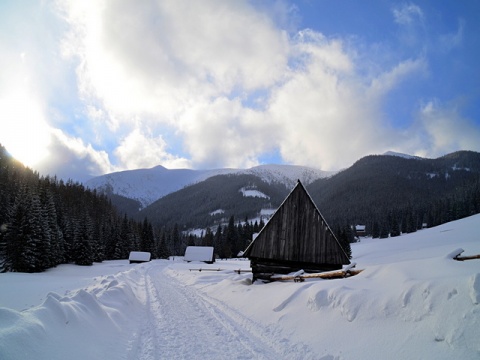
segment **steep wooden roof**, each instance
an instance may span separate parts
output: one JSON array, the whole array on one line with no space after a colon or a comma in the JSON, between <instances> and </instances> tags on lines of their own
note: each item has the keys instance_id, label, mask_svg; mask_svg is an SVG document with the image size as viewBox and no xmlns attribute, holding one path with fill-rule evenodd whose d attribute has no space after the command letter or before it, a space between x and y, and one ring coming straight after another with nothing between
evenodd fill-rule
<instances>
[{"instance_id":1,"label":"steep wooden roof","mask_svg":"<svg viewBox=\"0 0 480 360\"><path fill-rule=\"evenodd\" d=\"M316 206L302 183L299 180L297 184L254 240L250 244L245 251L244 256L250 258L280 261L302 262L320 264L350 264L348 257Z\"/></svg>"}]
</instances>

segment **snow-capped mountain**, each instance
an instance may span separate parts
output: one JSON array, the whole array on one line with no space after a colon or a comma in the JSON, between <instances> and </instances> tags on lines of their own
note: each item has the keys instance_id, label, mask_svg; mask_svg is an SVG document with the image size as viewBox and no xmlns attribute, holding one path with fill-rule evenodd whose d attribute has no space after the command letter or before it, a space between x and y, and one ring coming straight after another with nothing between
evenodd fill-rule
<instances>
[{"instance_id":1,"label":"snow-capped mountain","mask_svg":"<svg viewBox=\"0 0 480 360\"><path fill-rule=\"evenodd\" d=\"M400 158L411 159L422 159L422 158L417 156L401 153L392 151L388 151L383 154L384 155L391 156L402 157Z\"/></svg>"},{"instance_id":2,"label":"snow-capped mountain","mask_svg":"<svg viewBox=\"0 0 480 360\"><path fill-rule=\"evenodd\" d=\"M261 165L248 169L224 169L202 170L180 169L168 169L162 166L157 166L150 169L142 169L117 172L104 175L89 180L84 184L89 188L104 191L137 200L145 207L162 197L181 189L189 185L203 181L215 175L236 174L249 174L258 176L268 183L282 183L289 187L293 187L298 178L305 184L309 184L317 179L331 176L335 172L329 172L309 167L290 165Z\"/></svg>"}]
</instances>

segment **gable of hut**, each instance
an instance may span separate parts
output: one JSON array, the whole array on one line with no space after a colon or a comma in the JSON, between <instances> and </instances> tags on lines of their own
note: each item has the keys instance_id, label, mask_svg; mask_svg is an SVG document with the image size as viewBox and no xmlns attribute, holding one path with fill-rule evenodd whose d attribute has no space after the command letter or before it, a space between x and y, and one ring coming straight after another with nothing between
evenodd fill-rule
<instances>
[{"instance_id":1,"label":"gable of hut","mask_svg":"<svg viewBox=\"0 0 480 360\"><path fill-rule=\"evenodd\" d=\"M341 269L342 265L351 264L348 257L308 193L302 183L299 180L296 186L287 197L255 239L246 249L244 255L250 259L254 274L264 272L286 273L299 270L314 271Z\"/></svg>"}]
</instances>

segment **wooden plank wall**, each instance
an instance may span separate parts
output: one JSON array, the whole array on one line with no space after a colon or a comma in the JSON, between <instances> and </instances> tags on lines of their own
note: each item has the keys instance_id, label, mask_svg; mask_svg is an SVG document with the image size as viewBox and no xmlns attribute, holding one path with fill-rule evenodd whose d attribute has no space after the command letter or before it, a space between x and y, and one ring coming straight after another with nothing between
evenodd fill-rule
<instances>
[{"instance_id":1,"label":"wooden plank wall","mask_svg":"<svg viewBox=\"0 0 480 360\"><path fill-rule=\"evenodd\" d=\"M349 260L334 237L315 205L301 184L298 184L255 240L248 252L248 257L283 260L287 261L330 264L349 264Z\"/></svg>"}]
</instances>

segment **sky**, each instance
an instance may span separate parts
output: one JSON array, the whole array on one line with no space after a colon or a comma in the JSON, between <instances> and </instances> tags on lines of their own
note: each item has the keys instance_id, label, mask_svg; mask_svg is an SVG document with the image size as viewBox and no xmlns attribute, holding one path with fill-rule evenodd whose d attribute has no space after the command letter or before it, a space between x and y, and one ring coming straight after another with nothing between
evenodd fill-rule
<instances>
[{"instance_id":1,"label":"sky","mask_svg":"<svg viewBox=\"0 0 480 360\"><path fill-rule=\"evenodd\" d=\"M480 3L476 1L417 1L285 0L247 1L123 0L61 1L1 0L0 8L0 142L13 156L41 174L82 181L94 176L121 170L154 167L208 169L229 167L246 168L262 164L291 164L309 166L325 170L338 170L349 166L363 156L393 151L434 158L459 150L480 150Z\"/></svg>"}]
</instances>

